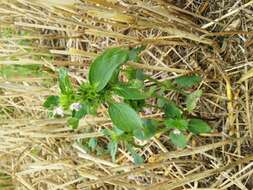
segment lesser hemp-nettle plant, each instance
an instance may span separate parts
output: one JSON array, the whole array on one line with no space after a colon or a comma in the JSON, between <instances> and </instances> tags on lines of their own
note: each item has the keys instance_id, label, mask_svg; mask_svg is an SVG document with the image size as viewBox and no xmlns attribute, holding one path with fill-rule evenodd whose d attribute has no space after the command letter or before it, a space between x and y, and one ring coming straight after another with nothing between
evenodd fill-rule
<instances>
[{"instance_id":1,"label":"lesser hemp-nettle plant","mask_svg":"<svg viewBox=\"0 0 253 190\"><path fill-rule=\"evenodd\" d=\"M108 49L95 59L92 63L89 70L88 81L74 88L68 74L67 70L63 68L59 69L59 82L60 94L55 96L49 96L43 106L50 110L50 114L55 117L67 117L69 126L73 129L77 128L79 124L79 120L83 118L88 114L96 115L99 107L103 105L107 108L107 112L112 122L112 128L108 128L104 129L104 134L109 137L110 141L107 146L113 160L115 161L117 151L118 143L123 143L134 158L135 163L140 163L144 160L135 151L135 147L139 147L135 140L146 141L158 134L168 135L172 143L179 148L185 148L187 144L186 134L192 133L197 135L201 133L209 133L211 129L206 122L198 118L193 118L189 117L195 108L202 93L201 89L193 91L197 85L202 81L201 77L195 74L179 77L173 80L169 80L161 82L144 73L143 70L131 66L131 62L136 62L140 61L139 54L143 49L143 47L130 49L116 48ZM177 93L185 98L185 107L179 106L165 96L171 91ZM156 113L164 113L162 117L158 118L147 117L143 118L139 116L141 112L144 116L144 110L151 110ZM91 139L89 145L94 149L96 145L96 139ZM125 63L126 67L122 67Z\"/></svg>"}]
</instances>

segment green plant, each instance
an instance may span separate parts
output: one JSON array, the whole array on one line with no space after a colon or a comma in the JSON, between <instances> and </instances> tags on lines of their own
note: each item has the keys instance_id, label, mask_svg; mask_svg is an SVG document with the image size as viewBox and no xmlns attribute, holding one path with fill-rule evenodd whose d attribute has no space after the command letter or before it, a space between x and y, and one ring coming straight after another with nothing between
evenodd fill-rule
<instances>
[{"instance_id":1,"label":"green plant","mask_svg":"<svg viewBox=\"0 0 253 190\"><path fill-rule=\"evenodd\" d=\"M130 61L139 61L138 55L143 49L142 47L129 50L118 48L113 48L107 50L94 60L90 67L89 73L88 82L82 84L77 88L73 87L66 70L62 68L59 71L59 80L60 94L57 96L49 96L43 105L49 109L52 115L59 117L68 117L68 125L74 129L78 127L79 120L87 114L97 114L97 110L101 104L108 108L108 112L114 127L105 129L104 134L111 140L108 144L108 149L113 160L115 161L118 145L120 143L127 148L133 157L135 162L139 163L143 162L142 157L137 154L134 147L140 147L136 143L136 139L141 141L148 140L153 137L158 133L168 134L173 144L180 148L186 147L187 143L187 139L185 135L190 132L194 134L207 133L211 131L210 127L203 120L187 117L195 108L198 100L202 94L201 90L192 91L193 88L201 82L201 78L197 75L183 76L171 81L167 81L161 82L146 75L142 70L131 67L131 63L127 63L127 69L120 67ZM173 91L185 97L185 103L186 107L184 111L172 101L163 96L169 91ZM150 108L164 112L164 117L158 118L142 119L138 114L145 108ZM89 144L94 149L96 142L94 139ZM152 85L146 86L144 80L152 82ZM150 100L158 102L156 105L152 105ZM122 74L126 79L122 81Z\"/></svg>"}]
</instances>

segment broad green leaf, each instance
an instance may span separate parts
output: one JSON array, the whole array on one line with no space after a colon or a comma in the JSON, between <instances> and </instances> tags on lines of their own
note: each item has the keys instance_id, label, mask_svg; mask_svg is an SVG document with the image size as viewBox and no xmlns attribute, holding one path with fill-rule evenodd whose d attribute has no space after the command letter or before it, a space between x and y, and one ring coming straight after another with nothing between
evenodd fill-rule
<instances>
[{"instance_id":1,"label":"broad green leaf","mask_svg":"<svg viewBox=\"0 0 253 190\"><path fill-rule=\"evenodd\" d=\"M191 112L196 108L197 104L197 103L199 99L202 95L202 90L197 90L191 93L192 94L187 95L186 100L186 107L189 112Z\"/></svg>"},{"instance_id":2,"label":"broad green leaf","mask_svg":"<svg viewBox=\"0 0 253 190\"><path fill-rule=\"evenodd\" d=\"M69 94L73 93L73 90L71 82L69 78L67 70L64 68L60 68L59 71L59 86L62 94Z\"/></svg>"},{"instance_id":3,"label":"broad green leaf","mask_svg":"<svg viewBox=\"0 0 253 190\"><path fill-rule=\"evenodd\" d=\"M139 89L135 88L132 88L125 85L119 85L121 86L117 86L112 89L116 92L115 93L127 100L141 100L147 98L147 96L143 91L142 93Z\"/></svg>"},{"instance_id":4,"label":"broad green leaf","mask_svg":"<svg viewBox=\"0 0 253 190\"><path fill-rule=\"evenodd\" d=\"M78 128L79 123L79 119L74 117L72 117L67 120L69 121L67 121L70 128L74 129Z\"/></svg>"},{"instance_id":5,"label":"broad green leaf","mask_svg":"<svg viewBox=\"0 0 253 190\"><path fill-rule=\"evenodd\" d=\"M211 129L208 124L204 121L200 119L191 119L189 122L188 130L193 133L196 134L204 133L208 133L211 132Z\"/></svg>"},{"instance_id":6,"label":"broad green leaf","mask_svg":"<svg viewBox=\"0 0 253 190\"><path fill-rule=\"evenodd\" d=\"M105 87L112 77L115 70L123 64L128 60L128 51L123 49L117 48L113 48L106 50L103 54L96 58L91 65L89 72L89 81L92 85L96 85L97 89L97 91L100 91Z\"/></svg>"},{"instance_id":7,"label":"broad green leaf","mask_svg":"<svg viewBox=\"0 0 253 190\"><path fill-rule=\"evenodd\" d=\"M182 131L185 131L188 127L188 121L184 119L170 119L172 118L165 120L165 123L166 127L171 128L178 129Z\"/></svg>"},{"instance_id":8,"label":"broad green leaf","mask_svg":"<svg viewBox=\"0 0 253 190\"><path fill-rule=\"evenodd\" d=\"M126 132L132 132L137 129L143 128L142 120L141 119L137 113L128 105L123 103L115 103L111 105L110 104L109 110L108 108L109 114L114 125L120 129Z\"/></svg>"},{"instance_id":9,"label":"broad green leaf","mask_svg":"<svg viewBox=\"0 0 253 190\"><path fill-rule=\"evenodd\" d=\"M59 96L49 96L44 103L43 106L48 109L52 109L57 106L59 105Z\"/></svg>"},{"instance_id":10,"label":"broad green leaf","mask_svg":"<svg viewBox=\"0 0 253 190\"><path fill-rule=\"evenodd\" d=\"M166 101L163 106L164 111L167 118L181 118L182 115L182 111L177 107L175 103L168 101Z\"/></svg>"},{"instance_id":11,"label":"broad green leaf","mask_svg":"<svg viewBox=\"0 0 253 190\"><path fill-rule=\"evenodd\" d=\"M142 164L144 161L142 157L136 152L130 144L128 144L128 149L132 156L134 160L134 163L137 164Z\"/></svg>"},{"instance_id":12,"label":"broad green leaf","mask_svg":"<svg viewBox=\"0 0 253 190\"><path fill-rule=\"evenodd\" d=\"M187 144L187 140L183 133L179 132L181 131L176 131L174 130L170 132L169 136L171 140L172 143L176 146L180 148L185 148Z\"/></svg>"},{"instance_id":13,"label":"broad green leaf","mask_svg":"<svg viewBox=\"0 0 253 190\"><path fill-rule=\"evenodd\" d=\"M111 157L114 163L116 159L116 155L118 147L118 143L116 141L112 141L110 142L109 142L108 146L107 146L110 153Z\"/></svg>"},{"instance_id":14,"label":"broad green leaf","mask_svg":"<svg viewBox=\"0 0 253 190\"><path fill-rule=\"evenodd\" d=\"M94 151L97 145L97 139L95 138L91 138L88 143L88 146L92 149L90 150Z\"/></svg>"},{"instance_id":15,"label":"broad green leaf","mask_svg":"<svg viewBox=\"0 0 253 190\"><path fill-rule=\"evenodd\" d=\"M175 83L180 87L185 88L190 88L194 86L199 84L201 81L202 80L200 76L196 75L191 75L193 76L183 76L175 79Z\"/></svg>"}]
</instances>

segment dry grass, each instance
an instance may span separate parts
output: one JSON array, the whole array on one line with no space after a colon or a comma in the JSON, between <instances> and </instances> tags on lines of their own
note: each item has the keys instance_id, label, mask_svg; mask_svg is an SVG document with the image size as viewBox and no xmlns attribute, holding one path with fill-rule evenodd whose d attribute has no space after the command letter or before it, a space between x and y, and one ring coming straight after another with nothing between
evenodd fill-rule
<instances>
[{"instance_id":1,"label":"dry grass","mask_svg":"<svg viewBox=\"0 0 253 190\"><path fill-rule=\"evenodd\" d=\"M32 76L15 76L0 79L0 188L13 189L99 189L103 190L120 189L162 190L175 189L253 189L253 79L248 75L244 76L253 65L252 53L253 1L235 0L208 1L196 0L169 1L161 0L92 0L72 1L68 5L67 1L11 0L0 0L0 7L0 70L7 65L25 65L34 64L41 65L40 71L47 74ZM149 74L160 80L171 79L190 71L200 73L204 80L200 86L205 92L194 115L207 120L215 131L211 134L204 134L200 136L189 136L189 147L184 150L176 150L170 143L168 137L163 135L152 139L139 152L145 159L145 164L136 167L124 146L120 147L116 163L112 163L109 156L99 156L87 153L81 145L90 137L98 137L100 146L105 146L106 141L101 132L101 128L110 127L110 122L103 111L98 118L89 117L82 121L81 127L74 132L68 128L64 119L48 120L46 111L41 106L46 96L57 92L56 70L61 66L68 67L74 82L79 83L86 80L87 68L93 58L104 49L114 46L127 47L137 46L142 44L148 46L141 56L143 65ZM166 95L180 104L180 97L173 93ZM151 113L150 117L159 115L163 113ZM12 184L8 177L12 176Z\"/></svg>"}]
</instances>

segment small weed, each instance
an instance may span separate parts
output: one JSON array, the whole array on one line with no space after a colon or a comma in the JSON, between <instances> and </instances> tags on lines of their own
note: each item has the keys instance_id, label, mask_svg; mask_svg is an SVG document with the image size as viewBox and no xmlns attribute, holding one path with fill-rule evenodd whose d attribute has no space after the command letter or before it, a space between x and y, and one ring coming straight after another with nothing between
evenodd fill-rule
<instances>
[{"instance_id":1,"label":"small weed","mask_svg":"<svg viewBox=\"0 0 253 190\"><path fill-rule=\"evenodd\" d=\"M104 129L105 136L109 137L110 141L107 146L113 161L115 161L119 142L123 142L126 147L133 157L135 163L143 163L142 157L136 153L135 147L140 147L136 143L135 139L142 141L147 141L158 133L168 134L173 144L180 148L185 148L187 144L186 134L190 132L194 134L207 133L211 131L207 123L201 119L189 118L185 112L191 113L195 108L199 99L202 94L201 90L192 91L193 88L201 82L201 78L197 75L183 76L171 81L160 82L146 75L142 70L132 68L130 63L128 68L123 70L121 66L129 61L139 61L138 55L143 48L134 48L129 50L118 48L113 48L107 50L94 60L90 67L89 73L88 82L81 84L78 88L74 88L65 69L61 68L59 71L59 85L61 93L57 96L49 96L45 102L44 107L48 108L54 117L68 117L68 123L71 128L76 129L81 118L88 114L96 115L99 107L103 104L108 108L108 113L114 126L110 129ZM163 119L143 119L139 116L139 112L146 108L151 108L165 112ZM163 95L170 91L174 91L185 97L185 103L186 107L182 109ZM97 143L97 139L91 139L86 146L92 150L96 149ZM154 84L147 87L143 84L146 79ZM149 104L153 99L157 100L157 105L155 106ZM126 76L127 80L122 80L122 75Z\"/></svg>"}]
</instances>

